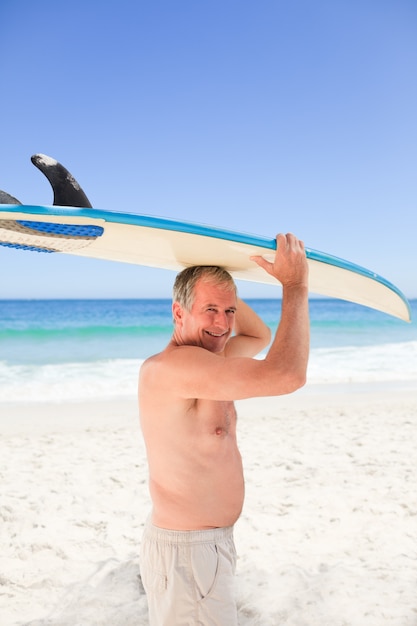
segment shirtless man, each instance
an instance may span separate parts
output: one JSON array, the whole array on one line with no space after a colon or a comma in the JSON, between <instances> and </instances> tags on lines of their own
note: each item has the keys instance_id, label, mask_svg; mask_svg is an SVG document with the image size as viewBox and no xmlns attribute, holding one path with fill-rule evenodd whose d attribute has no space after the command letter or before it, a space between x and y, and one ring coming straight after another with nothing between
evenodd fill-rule
<instances>
[{"instance_id":1,"label":"shirtless man","mask_svg":"<svg viewBox=\"0 0 417 626\"><path fill-rule=\"evenodd\" d=\"M303 243L291 234L277 236L277 250L272 263L259 256L252 259L281 283L283 287L281 321L264 361L252 358L270 342L269 330L251 308L237 297L235 285L229 274L218 268L188 268L179 274L175 282L173 304L174 331L171 341L164 351L148 359L141 368L139 387L139 401L142 430L147 450L150 476L150 490L153 507L141 544L141 575L147 594L151 626L234 626L238 624L233 585L236 556L233 540L233 526L243 509L244 483L241 457L236 443L236 413L233 401L251 397L276 396L293 392L305 384L309 347L308 270Z\"/></svg>"}]
</instances>

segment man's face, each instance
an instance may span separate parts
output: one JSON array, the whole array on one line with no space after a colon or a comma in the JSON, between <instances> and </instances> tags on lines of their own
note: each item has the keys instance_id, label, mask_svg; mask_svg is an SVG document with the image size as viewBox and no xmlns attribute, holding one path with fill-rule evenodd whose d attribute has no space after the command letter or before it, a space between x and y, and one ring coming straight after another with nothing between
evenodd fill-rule
<instances>
[{"instance_id":1,"label":"man's face","mask_svg":"<svg viewBox=\"0 0 417 626\"><path fill-rule=\"evenodd\" d=\"M197 345L215 353L221 353L232 333L234 326L236 308L237 304L235 292L227 285L220 285L200 280L195 285L194 296L194 301L190 311L183 309L178 303L174 303L173 311L176 324L176 339L179 344L186 345Z\"/></svg>"}]
</instances>

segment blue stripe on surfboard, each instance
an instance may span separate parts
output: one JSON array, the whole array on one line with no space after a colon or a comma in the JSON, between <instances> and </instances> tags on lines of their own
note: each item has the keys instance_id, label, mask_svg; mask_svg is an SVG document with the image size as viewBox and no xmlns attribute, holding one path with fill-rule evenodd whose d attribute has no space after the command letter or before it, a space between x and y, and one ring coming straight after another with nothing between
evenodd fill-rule
<instances>
[{"instance_id":1,"label":"blue stripe on surfboard","mask_svg":"<svg viewBox=\"0 0 417 626\"><path fill-rule=\"evenodd\" d=\"M106 222L160 229L216 238L263 248L272 251L276 249L276 240L260 236L237 232L206 225L160 217L87 208L34 205L0 205L0 216L2 211L21 213L64 217L68 216L102 220ZM403 301L411 316L411 308L405 295L392 283L381 276L361 266L332 255L314 250L306 247L306 258L322 263L334 266L363 276L380 283L396 293Z\"/></svg>"}]
</instances>

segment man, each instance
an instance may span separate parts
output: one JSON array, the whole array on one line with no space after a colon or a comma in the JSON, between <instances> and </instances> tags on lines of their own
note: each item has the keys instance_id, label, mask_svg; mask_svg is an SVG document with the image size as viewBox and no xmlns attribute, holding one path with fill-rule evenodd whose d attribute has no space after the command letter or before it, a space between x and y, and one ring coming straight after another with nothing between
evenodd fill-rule
<instances>
[{"instance_id":1,"label":"man","mask_svg":"<svg viewBox=\"0 0 417 626\"><path fill-rule=\"evenodd\" d=\"M172 339L164 351L148 359L140 369L139 400L142 430L147 450L153 508L141 545L141 575L147 593L151 626L234 626L238 623L233 584L236 556L233 540L233 526L243 509L244 483L241 457L236 442L236 413L233 401L251 397L276 396L293 392L305 383L309 349L308 270L303 243L291 234L277 236L277 250L272 263L259 256L251 259L282 283L282 318L264 361L251 358L270 342L269 331L254 311L237 297L235 285L229 274L218 268L188 268L178 275L174 287L173 307L174 329Z\"/></svg>"}]
</instances>

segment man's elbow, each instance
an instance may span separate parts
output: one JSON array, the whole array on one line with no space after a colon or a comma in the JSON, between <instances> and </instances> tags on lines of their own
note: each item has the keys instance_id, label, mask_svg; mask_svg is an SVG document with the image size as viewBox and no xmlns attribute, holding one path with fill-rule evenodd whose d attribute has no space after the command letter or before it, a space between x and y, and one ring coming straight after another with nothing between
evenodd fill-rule
<instances>
[{"instance_id":1,"label":"man's elbow","mask_svg":"<svg viewBox=\"0 0 417 626\"><path fill-rule=\"evenodd\" d=\"M298 390L305 386L307 379L306 371L302 371L298 372L294 372L292 376L290 377L289 382L289 389L286 393L293 393Z\"/></svg>"},{"instance_id":2,"label":"man's elbow","mask_svg":"<svg viewBox=\"0 0 417 626\"><path fill-rule=\"evenodd\" d=\"M307 381L307 375L305 371L299 376L298 385L297 389L298 388L299 389L305 386Z\"/></svg>"}]
</instances>

